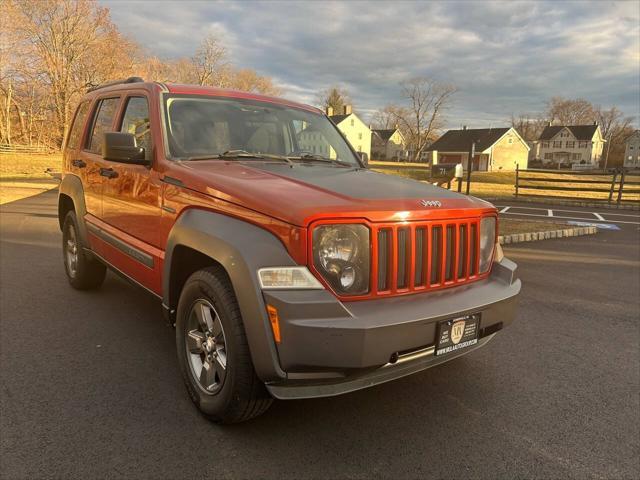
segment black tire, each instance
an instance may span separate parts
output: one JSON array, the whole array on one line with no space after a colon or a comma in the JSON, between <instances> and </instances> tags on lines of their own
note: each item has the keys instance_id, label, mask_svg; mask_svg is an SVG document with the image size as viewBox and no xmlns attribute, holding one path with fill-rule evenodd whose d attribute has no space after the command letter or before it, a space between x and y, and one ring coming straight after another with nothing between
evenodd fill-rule
<instances>
[{"instance_id":1,"label":"black tire","mask_svg":"<svg viewBox=\"0 0 640 480\"><path fill-rule=\"evenodd\" d=\"M251 358L240 310L231 285L225 271L217 266L194 272L186 282L180 296L177 312L176 329L176 343L179 366L190 397L202 413L213 422L226 424L243 422L265 413L273 401L261 380L257 377ZM214 326L197 331L203 324L197 312L202 316L202 308L209 312ZM225 368L221 368L223 352ZM204 372L214 372L210 377Z\"/></svg>"},{"instance_id":2,"label":"black tire","mask_svg":"<svg viewBox=\"0 0 640 480\"><path fill-rule=\"evenodd\" d=\"M69 211L65 217L63 227L63 260L67 277L69 282L73 288L80 290L86 290L95 289L101 286L104 281L106 274L106 268L104 264L97 260L87 255L81 245L76 215L74 211ZM71 260L75 255L75 261Z\"/></svg>"}]
</instances>

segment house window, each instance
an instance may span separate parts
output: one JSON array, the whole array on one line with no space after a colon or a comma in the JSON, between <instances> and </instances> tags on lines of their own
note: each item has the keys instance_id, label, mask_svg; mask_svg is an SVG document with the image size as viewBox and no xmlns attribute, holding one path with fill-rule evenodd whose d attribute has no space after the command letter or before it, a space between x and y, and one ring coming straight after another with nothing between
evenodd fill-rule
<instances>
[{"instance_id":1,"label":"house window","mask_svg":"<svg viewBox=\"0 0 640 480\"><path fill-rule=\"evenodd\" d=\"M361 131L358 135L358 139L361 140L362 140L362 135Z\"/></svg>"},{"instance_id":2,"label":"house window","mask_svg":"<svg viewBox=\"0 0 640 480\"><path fill-rule=\"evenodd\" d=\"M629 148L629 150L634 150L634 146L632 145L630 145Z\"/></svg>"},{"instance_id":3,"label":"house window","mask_svg":"<svg viewBox=\"0 0 640 480\"><path fill-rule=\"evenodd\" d=\"M544 159L547 160L552 160L553 158L553 154L551 153L545 153L544 155Z\"/></svg>"},{"instance_id":4,"label":"house window","mask_svg":"<svg viewBox=\"0 0 640 480\"><path fill-rule=\"evenodd\" d=\"M512 144L513 142L513 138L509 138L508 141L509 144Z\"/></svg>"},{"instance_id":5,"label":"house window","mask_svg":"<svg viewBox=\"0 0 640 480\"><path fill-rule=\"evenodd\" d=\"M579 144L579 148L587 148L588 145L586 144L589 142L585 141L580 141Z\"/></svg>"},{"instance_id":6,"label":"house window","mask_svg":"<svg viewBox=\"0 0 640 480\"><path fill-rule=\"evenodd\" d=\"M569 148L574 148L575 146L575 141L567 141L566 143L566 147Z\"/></svg>"},{"instance_id":7,"label":"house window","mask_svg":"<svg viewBox=\"0 0 640 480\"><path fill-rule=\"evenodd\" d=\"M562 144L562 142L560 141L554 141L553 143L553 147L556 148L561 148Z\"/></svg>"},{"instance_id":8,"label":"house window","mask_svg":"<svg viewBox=\"0 0 640 480\"><path fill-rule=\"evenodd\" d=\"M350 122L350 124L353 128L354 124L354 119L351 119Z\"/></svg>"},{"instance_id":9,"label":"house window","mask_svg":"<svg viewBox=\"0 0 640 480\"><path fill-rule=\"evenodd\" d=\"M542 148L549 148L549 142L542 142Z\"/></svg>"},{"instance_id":10,"label":"house window","mask_svg":"<svg viewBox=\"0 0 640 480\"><path fill-rule=\"evenodd\" d=\"M580 161L581 159L581 154L577 153L575 153L572 155L572 159L575 161Z\"/></svg>"}]
</instances>

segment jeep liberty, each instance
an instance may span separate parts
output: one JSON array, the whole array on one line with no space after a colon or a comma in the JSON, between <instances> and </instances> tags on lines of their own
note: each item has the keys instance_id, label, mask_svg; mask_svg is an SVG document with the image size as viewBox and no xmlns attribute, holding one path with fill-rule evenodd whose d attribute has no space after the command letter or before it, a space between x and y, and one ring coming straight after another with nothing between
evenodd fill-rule
<instances>
[{"instance_id":1,"label":"jeep liberty","mask_svg":"<svg viewBox=\"0 0 640 480\"><path fill-rule=\"evenodd\" d=\"M188 393L201 412L218 423L242 422L263 413L274 400L323 397L347 393L415 373L480 348L514 319L520 286L515 264L504 257L497 240L497 211L490 203L424 183L372 171L327 116L316 108L280 99L208 87L162 84L133 77L91 89L80 101L64 146L64 170L59 192L59 221L63 236L64 267L71 286L80 290L99 288L109 268L161 299L164 316L175 328L178 363Z\"/></svg>"}]
</instances>

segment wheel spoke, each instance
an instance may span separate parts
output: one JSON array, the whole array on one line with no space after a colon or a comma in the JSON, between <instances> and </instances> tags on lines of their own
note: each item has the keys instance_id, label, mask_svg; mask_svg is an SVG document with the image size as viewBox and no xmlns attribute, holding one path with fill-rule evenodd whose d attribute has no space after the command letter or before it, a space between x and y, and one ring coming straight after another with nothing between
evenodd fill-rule
<instances>
[{"instance_id":1,"label":"wheel spoke","mask_svg":"<svg viewBox=\"0 0 640 480\"><path fill-rule=\"evenodd\" d=\"M202 344L205 340L205 335L198 330L192 330L188 332L187 339L187 344L188 348L191 353L202 353Z\"/></svg>"},{"instance_id":2,"label":"wheel spoke","mask_svg":"<svg viewBox=\"0 0 640 480\"><path fill-rule=\"evenodd\" d=\"M216 355L213 356L212 363L213 368L218 377L217 381L221 384L224 380L226 375L226 355L223 351L218 351Z\"/></svg>"},{"instance_id":3,"label":"wheel spoke","mask_svg":"<svg viewBox=\"0 0 640 480\"><path fill-rule=\"evenodd\" d=\"M222 329L221 322L218 316L216 314L216 316L213 320L211 330L212 333L218 342L223 341L224 341L223 331Z\"/></svg>"},{"instance_id":4,"label":"wheel spoke","mask_svg":"<svg viewBox=\"0 0 640 480\"><path fill-rule=\"evenodd\" d=\"M211 331L214 322L212 317L211 310L208 306L203 303L198 303L194 309L196 315L199 323L204 330Z\"/></svg>"},{"instance_id":5,"label":"wheel spoke","mask_svg":"<svg viewBox=\"0 0 640 480\"><path fill-rule=\"evenodd\" d=\"M202 369L200 373L200 384L207 390L209 390L211 386L215 383L215 369L209 361L205 361L202 366Z\"/></svg>"}]
</instances>

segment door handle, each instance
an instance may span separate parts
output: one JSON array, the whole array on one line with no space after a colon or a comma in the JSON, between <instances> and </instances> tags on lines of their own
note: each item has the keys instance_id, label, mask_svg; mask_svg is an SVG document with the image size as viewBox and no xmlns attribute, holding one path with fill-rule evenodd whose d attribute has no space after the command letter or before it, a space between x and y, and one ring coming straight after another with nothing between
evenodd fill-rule
<instances>
[{"instance_id":1,"label":"door handle","mask_svg":"<svg viewBox=\"0 0 640 480\"><path fill-rule=\"evenodd\" d=\"M109 178L109 179L118 177L118 173L114 170L111 168L100 168L100 175Z\"/></svg>"},{"instance_id":2,"label":"door handle","mask_svg":"<svg viewBox=\"0 0 640 480\"><path fill-rule=\"evenodd\" d=\"M85 168L87 164L83 160L79 159L76 159L71 162L73 166L80 168Z\"/></svg>"}]
</instances>

